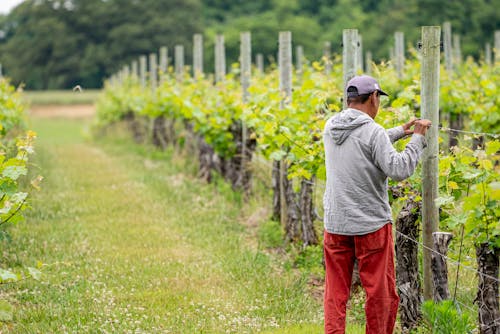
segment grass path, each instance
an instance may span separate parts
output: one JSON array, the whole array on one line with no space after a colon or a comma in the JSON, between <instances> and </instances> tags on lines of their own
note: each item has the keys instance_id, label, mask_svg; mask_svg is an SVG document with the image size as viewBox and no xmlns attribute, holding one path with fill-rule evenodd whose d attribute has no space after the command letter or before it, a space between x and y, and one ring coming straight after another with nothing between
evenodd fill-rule
<instances>
[{"instance_id":1,"label":"grass path","mask_svg":"<svg viewBox=\"0 0 500 334\"><path fill-rule=\"evenodd\" d=\"M1 264L6 267L32 266L39 260L44 263L42 282L27 281L14 285L0 287L0 298L6 298L16 305L14 322L0 325L0 333L318 333L321 328L321 305L307 294L306 279L294 271L288 270L264 253L247 244L248 230L241 222L241 204L225 185L206 185L193 178L193 166L168 154L145 149L125 141L91 143L84 141L81 130L86 120L38 119L33 120L33 126L39 135L36 160L38 172L45 177L42 191L34 196L27 221L8 229L9 238L3 238L0 245L3 250Z\"/></svg>"}]
</instances>

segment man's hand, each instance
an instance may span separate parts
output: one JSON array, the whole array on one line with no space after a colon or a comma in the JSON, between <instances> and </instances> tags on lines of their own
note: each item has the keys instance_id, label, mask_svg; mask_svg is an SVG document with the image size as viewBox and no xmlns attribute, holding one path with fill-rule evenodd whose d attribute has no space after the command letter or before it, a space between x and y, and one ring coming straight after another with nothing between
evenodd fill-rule
<instances>
[{"instance_id":1,"label":"man's hand","mask_svg":"<svg viewBox=\"0 0 500 334\"><path fill-rule=\"evenodd\" d=\"M413 132L418 134L425 135L428 129L432 124L433 123L429 120L425 119L419 119L414 121L414 130Z\"/></svg>"},{"instance_id":2,"label":"man's hand","mask_svg":"<svg viewBox=\"0 0 500 334\"><path fill-rule=\"evenodd\" d=\"M405 136L410 135L414 133L414 130L410 128L415 124L415 123L417 120L416 118L412 118L409 122L403 125L402 126L404 130Z\"/></svg>"}]
</instances>

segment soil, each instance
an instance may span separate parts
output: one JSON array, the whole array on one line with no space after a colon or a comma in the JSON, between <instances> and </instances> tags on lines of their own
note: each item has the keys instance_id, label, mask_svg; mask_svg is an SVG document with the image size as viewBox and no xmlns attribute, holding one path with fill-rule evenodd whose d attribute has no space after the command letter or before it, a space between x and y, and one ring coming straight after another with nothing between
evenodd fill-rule
<instances>
[{"instance_id":1,"label":"soil","mask_svg":"<svg viewBox=\"0 0 500 334\"><path fill-rule=\"evenodd\" d=\"M95 112L95 105L40 105L38 106L33 106L30 108L29 115L32 116L47 118L86 118L94 116Z\"/></svg>"}]
</instances>

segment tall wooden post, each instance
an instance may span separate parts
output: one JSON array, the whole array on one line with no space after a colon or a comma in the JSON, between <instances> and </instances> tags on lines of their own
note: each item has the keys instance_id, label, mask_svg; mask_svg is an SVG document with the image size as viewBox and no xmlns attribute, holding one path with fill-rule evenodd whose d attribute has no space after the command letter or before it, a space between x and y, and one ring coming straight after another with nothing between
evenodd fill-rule
<instances>
[{"instance_id":1,"label":"tall wooden post","mask_svg":"<svg viewBox=\"0 0 500 334\"><path fill-rule=\"evenodd\" d=\"M147 57L143 55L139 57L139 65L140 77L140 81L141 87L145 88L146 86L146 82L147 64Z\"/></svg>"},{"instance_id":2,"label":"tall wooden post","mask_svg":"<svg viewBox=\"0 0 500 334\"><path fill-rule=\"evenodd\" d=\"M195 34L193 37L193 75L196 80L197 80L203 76L203 36L200 34Z\"/></svg>"},{"instance_id":3,"label":"tall wooden post","mask_svg":"<svg viewBox=\"0 0 500 334\"><path fill-rule=\"evenodd\" d=\"M439 221L439 212L434 200L438 197L438 155L439 151L438 138L439 110L439 76L440 54L440 26L426 26L422 28L422 54L421 81L422 117L431 121L432 125L427 134L428 145L423 154L422 167L422 192L423 196L422 211L423 238L424 250L423 264L424 298L428 300L432 299L433 291L431 263L431 251L428 250L433 248L433 242L432 233L436 231Z\"/></svg>"},{"instance_id":4,"label":"tall wooden post","mask_svg":"<svg viewBox=\"0 0 500 334\"><path fill-rule=\"evenodd\" d=\"M357 71L359 71L363 72L364 71L364 67L363 60L364 62L363 55L363 42L362 35L358 34L357 54L357 66L356 64Z\"/></svg>"},{"instance_id":5,"label":"tall wooden post","mask_svg":"<svg viewBox=\"0 0 500 334\"><path fill-rule=\"evenodd\" d=\"M164 82L164 79L167 74L168 70L168 48L164 46L162 47L161 47L159 51L160 55L159 66L160 78L160 82Z\"/></svg>"},{"instance_id":6,"label":"tall wooden post","mask_svg":"<svg viewBox=\"0 0 500 334\"><path fill-rule=\"evenodd\" d=\"M138 62L137 60L133 60L131 64L131 74L133 79L136 80L139 78Z\"/></svg>"},{"instance_id":7,"label":"tall wooden post","mask_svg":"<svg viewBox=\"0 0 500 334\"><path fill-rule=\"evenodd\" d=\"M290 31L279 32L279 50L278 54L279 72L279 89L281 97L280 106L281 109L285 108L287 104L291 102L292 88L292 35ZM287 210L285 190L285 184L287 180L286 171L286 163L283 159L278 165L279 173L279 188L278 192L280 199L279 203L281 204L281 213L280 215L283 227L287 225Z\"/></svg>"},{"instance_id":8,"label":"tall wooden post","mask_svg":"<svg viewBox=\"0 0 500 334\"><path fill-rule=\"evenodd\" d=\"M368 51L367 50L365 57L365 70L366 74L371 76L372 74L373 61L372 58L372 52Z\"/></svg>"},{"instance_id":9,"label":"tall wooden post","mask_svg":"<svg viewBox=\"0 0 500 334\"><path fill-rule=\"evenodd\" d=\"M303 46L299 45L296 49L296 74L299 82L303 81L302 80L303 72L303 61L304 55L303 50Z\"/></svg>"},{"instance_id":10,"label":"tall wooden post","mask_svg":"<svg viewBox=\"0 0 500 334\"><path fill-rule=\"evenodd\" d=\"M453 34L453 53L454 63L458 66L460 65L462 61L462 57L460 39L460 35L458 34Z\"/></svg>"},{"instance_id":11,"label":"tall wooden post","mask_svg":"<svg viewBox=\"0 0 500 334\"><path fill-rule=\"evenodd\" d=\"M248 89L250 85L251 75L251 36L250 32L242 32L240 35L240 50L241 72L241 82L243 97L243 102L246 103L249 96Z\"/></svg>"},{"instance_id":12,"label":"tall wooden post","mask_svg":"<svg viewBox=\"0 0 500 334\"><path fill-rule=\"evenodd\" d=\"M500 30L496 30L495 33L494 37L495 37L494 45L494 49L495 57L494 58L495 64L500 63Z\"/></svg>"},{"instance_id":13,"label":"tall wooden post","mask_svg":"<svg viewBox=\"0 0 500 334\"><path fill-rule=\"evenodd\" d=\"M175 52L175 67L176 79L179 83L183 81L184 71L184 47L181 45L176 45L174 50Z\"/></svg>"},{"instance_id":14,"label":"tall wooden post","mask_svg":"<svg viewBox=\"0 0 500 334\"><path fill-rule=\"evenodd\" d=\"M358 40L358 29L344 29L343 32L343 86L342 88L344 92L343 99L343 105L345 109L347 106L347 98L345 90L345 86L350 79L356 75L357 69L357 57L358 46L357 48Z\"/></svg>"},{"instance_id":15,"label":"tall wooden post","mask_svg":"<svg viewBox=\"0 0 500 334\"><path fill-rule=\"evenodd\" d=\"M264 73L264 59L263 54L259 53L257 55L256 53L255 59L256 67L259 73Z\"/></svg>"},{"instance_id":16,"label":"tall wooden post","mask_svg":"<svg viewBox=\"0 0 500 334\"><path fill-rule=\"evenodd\" d=\"M222 35L217 35L216 37L215 50L215 82L218 83L223 81L225 77L226 73L225 47L224 44L224 36Z\"/></svg>"},{"instance_id":17,"label":"tall wooden post","mask_svg":"<svg viewBox=\"0 0 500 334\"><path fill-rule=\"evenodd\" d=\"M405 59L404 48L404 33L402 32L395 32L395 65L397 74L399 79L402 79L403 77Z\"/></svg>"},{"instance_id":18,"label":"tall wooden post","mask_svg":"<svg viewBox=\"0 0 500 334\"><path fill-rule=\"evenodd\" d=\"M452 40L451 23L447 21L448 22L444 22L443 27L443 39L444 51L445 65L445 69L450 73L453 69L453 61L452 44Z\"/></svg>"},{"instance_id":19,"label":"tall wooden post","mask_svg":"<svg viewBox=\"0 0 500 334\"><path fill-rule=\"evenodd\" d=\"M327 42L324 43L323 52L323 58L325 65L324 71L325 75L329 76L331 73L332 69L331 50L331 43L327 41Z\"/></svg>"},{"instance_id":20,"label":"tall wooden post","mask_svg":"<svg viewBox=\"0 0 500 334\"><path fill-rule=\"evenodd\" d=\"M241 82L243 103L247 103L249 98L249 94L248 90L251 82L252 57L251 52L251 32L242 32L240 35L240 58L241 66L240 68L241 72L240 76ZM240 174L240 185L246 190L250 190L249 182L245 182L248 178L247 158L251 160L251 155L248 157L247 146L248 131L246 123L242 121L241 125L242 129L241 167Z\"/></svg>"},{"instance_id":21,"label":"tall wooden post","mask_svg":"<svg viewBox=\"0 0 500 334\"><path fill-rule=\"evenodd\" d=\"M492 56L491 45L490 43L486 43L485 46L485 54L484 59L485 63L487 66L491 66L492 62Z\"/></svg>"},{"instance_id":22,"label":"tall wooden post","mask_svg":"<svg viewBox=\"0 0 500 334\"><path fill-rule=\"evenodd\" d=\"M291 32L287 31L285 32L280 32L279 37L279 63L280 75L279 88L282 97L280 105L282 109L290 102L292 90L292 36Z\"/></svg>"},{"instance_id":23,"label":"tall wooden post","mask_svg":"<svg viewBox=\"0 0 500 334\"><path fill-rule=\"evenodd\" d=\"M158 79L157 81L158 75L157 57L157 53L151 53L149 57L149 61L150 69L149 73L150 81L150 85L153 91L157 88L158 84Z\"/></svg>"}]
</instances>

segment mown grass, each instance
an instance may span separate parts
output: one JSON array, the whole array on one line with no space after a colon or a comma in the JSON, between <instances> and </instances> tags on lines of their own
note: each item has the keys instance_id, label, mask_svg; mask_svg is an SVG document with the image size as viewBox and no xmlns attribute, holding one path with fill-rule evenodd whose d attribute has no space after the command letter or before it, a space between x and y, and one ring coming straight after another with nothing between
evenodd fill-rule
<instances>
[{"instance_id":1,"label":"mown grass","mask_svg":"<svg viewBox=\"0 0 500 334\"><path fill-rule=\"evenodd\" d=\"M0 285L0 297L15 305L15 321L0 324L0 333L259 333L274 334L322 333L322 308L320 295L311 291L310 276L322 277L317 264L320 260L320 252L316 249L301 253L293 249L284 254L275 250L283 247L281 226L269 221L265 208L268 198L253 197L250 201L244 201L223 182L207 185L196 179L196 166L191 158L171 152L160 152L148 147L136 145L121 135L92 142L85 141L89 120L35 119L31 124L39 135L34 173L45 175L42 191L34 195L26 222L10 227L0 240L0 268L32 266L43 260L43 277L40 282L29 280L13 285ZM357 293L350 302L347 326L347 334L364 333L363 295ZM458 294L462 301L472 305L472 285L462 283L474 280L470 273L462 270ZM422 327L417 333L429 332Z\"/></svg>"},{"instance_id":2,"label":"mown grass","mask_svg":"<svg viewBox=\"0 0 500 334\"><path fill-rule=\"evenodd\" d=\"M301 323L320 329L322 317L321 303L307 293L307 276L293 269L287 269L266 253L248 244L248 229L241 221L241 201L225 184L207 185L193 177L194 167L186 160L171 153L162 153L135 145L125 140L103 141L97 145L85 142L80 134L82 121L40 119L32 123L39 136L37 148L37 169L45 178L43 190L34 196L27 221L7 230L11 239L3 238L1 263L3 267L32 266L39 260L44 262L43 279L39 282L30 280L0 287L0 295L16 306L14 321L2 324L0 332L11 333L250 333L265 331L272 333L275 328L292 328L287 333L308 333L295 325Z\"/></svg>"},{"instance_id":3,"label":"mown grass","mask_svg":"<svg viewBox=\"0 0 500 334\"><path fill-rule=\"evenodd\" d=\"M26 103L30 105L63 105L94 104L96 101L101 91L97 89L93 89L89 90L86 89L81 91L65 90L34 91L27 91L23 92L23 97Z\"/></svg>"}]
</instances>

